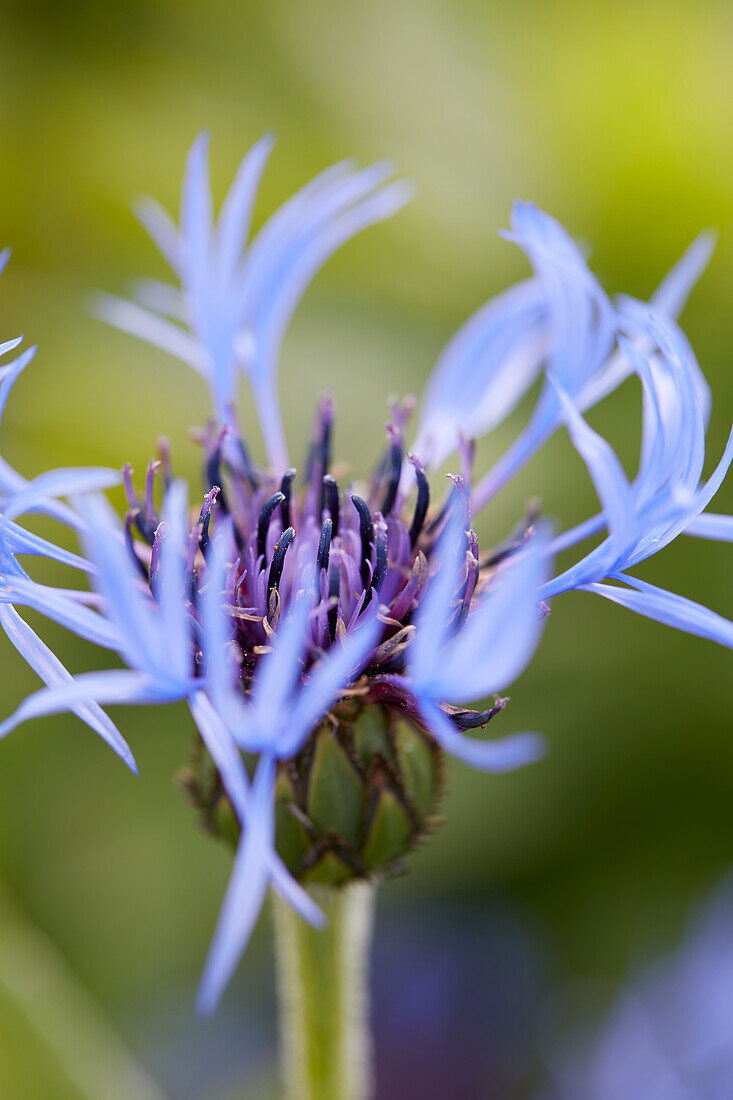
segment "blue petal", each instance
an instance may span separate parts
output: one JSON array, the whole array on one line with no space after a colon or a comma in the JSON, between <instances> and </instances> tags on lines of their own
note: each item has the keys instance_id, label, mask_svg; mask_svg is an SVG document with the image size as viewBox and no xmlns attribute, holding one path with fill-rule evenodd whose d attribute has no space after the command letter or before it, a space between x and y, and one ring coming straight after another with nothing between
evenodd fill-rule
<instances>
[{"instance_id":1,"label":"blue petal","mask_svg":"<svg viewBox=\"0 0 733 1100\"><path fill-rule=\"evenodd\" d=\"M417 434L412 449L425 462L436 468L456 449L459 431L467 438L478 438L492 429L508 415L532 383L541 367L546 349L546 331L541 283L535 278L521 283L488 302L461 327L441 353L426 386Z\"/></svg>"},{"instance_id":2,"label":"blue petal","mask_svg":"<svg viewBox=\"0 0 733 1100\"><path fill-rule=\"evenodd\" d=\"M657 313L675 318L681 313L693 288L707 267L715 247L717 234L706 230L696 238L662 281L652 297L651 304Z\"/></svg>"},{"instance_id":3,"label":"blue petal","mask_svg":"<svg viewBox=\"0 0 733 1100\"><path fill-rule=\"evenodd\" d=\"M253 721L253 707L245 705L241 692L233 685L240 682L232 651L232 625L225 609L226 562L231 543L229 526L223 524L215 531L207 564L207 581L202 597L204 667L209 690L214 706L229 730L239 744L252 751L257 751L262 747L260 734Z\"/></svg>"},{"instance_id":4,"label":"blue petal","mask_svg":"<svg viewBox=\"0 0 733 1100\"><path fill-rule=\"evenodd\" d=\"M4 513L6 519L13 520L45 503L51 498L93 491L101 491L118 485L121 479L119 472L110 469L90 467L86 468L60 468L45 472L28 482L25 487L10 498L5 506Z\"/></svg>"},{"instance_id":5,"label":"blue petal","mask_svg":"<svg viewBox=\"0 0 733 1100\"><path fill-rule=\"evenodd\" d=\"M204 130L196 138L187 157L181 199L181 234L184 283L193 296L192 307L197 314L199 323L203 320L209 297L215 288L210 286L209 277L212 258L212 242L211 237L213 225L212 205L209 181L208 154L210 135Z\"/></svg>"},{"instance_id":6,"label":"blue petal","mask_svg":"<svg viewBox=\"0 0 733 1100\"><path fill-rule=\"evenodd\" d=\"M159 572L160 593L159 598L161 612L163 639L168 666L173 676L183 680L191 675L191 635L189 615L186 604L187 488L184 482L177 480L167 489L163 505L163 520L165 524L165 533L162 543Z\"/></svg>"},{"instance_id":7,"label":"blue petal","mask_svg":"<svg viewBox=\"0 0 733 1100\"><path fill-rule=\"evenodd\" d=\"M542 591L542 598L547 599L556 594L607 574L618 562L634 539L633 495L621 465L610 444L588 426L565 392L558 387L558 392L566 417L568 429L573 443L587 466L602 505L609 536L603 543L579 562L545 585Z\"/></svg>"},{"instance_id":8,"label":"blue petal","mask_svg":"<svg viewBox=\"0 0 733 1100\"><path fill-rule=\"evenodd\" d=\"M435 564L435 571L429 581L426 594L420 605L416 620L416 630L407 652L407 656L411 679L415 682L430 683L439 671L439 652L447 633L455 602L460 572L464 567L463 545L469 517L463 499L453 493L454 506L432 557Z\"/></svg>"},{"instance_id":9,"label":"blue petal","mask_svg":"<svg viewBox=\"0 0 733 1100\"><path fill-rule=\"evenodd\" d=\"M29 607L65 627L77 635L105 648L116 649L121 645L120 632L102 616L75 602L71 592L68 596L62 591L41 585L21 575L5 575L0 586L0 602L23 605Z\"/></svg>"},{"instance_id":10,"label":"blue petal","mask_svg":"<svg viewBox=\"0 0 733 1100\"><path fill-rule=\"evenodd\" d=\"M235 741L222 719L203 691L197 691L188 702L202 738L221 776L224 787L234 807L240 821L246 821L249 803L249 787L247 773ZM322 927L327 919L304 888L294 880L274 849L270 855L270 874L273 887L287 903L314 927Z\"/></svg>"},{"instance_id":11,"label":"blue petal","mask_svg":"<svg viewBox=\"0 0 733 1100\"><path fill-rule=\"evenodd\" d=\"M615 335L615 312L609 300L591 273L578 247L558 222L531 203L515 202L512 213L512 233L503 235L522 246L545 286L552 330L548 365L564 387L574 396L587 378L599 368L612 348Z\"/></svg>"},{"instance_id":12,"label":"blue petal","mask_svg":"<svg viewBox=\"0 0 733 1100\"><path fill-rule=\"evenodd\" d=\"M20 654L49 688L73 682L71 675L51 651L17 613L13 607L0 604L0 621L8 638ZM77 702L69 708L110 746L136 775L137 767L130 748L114 724L96 702ZM20 717L15 723L11 718L0 726L0 738L24 718Z\"/></svg>"},{"instance_id":13,"label":"blue petal","mask_svg":"<svg viewBox=\"0 0 733 1100\"><path fill-rule=\"evenodd\" d=\"M512 232L502 234L519 244L527 254L542 285L547 327L547 366L571 397L577 397L604 367L614 342L616 330L616 314L609 300L589 270L579 249L558 222L531 203L515 202L512 214ZM512 446L477 485L472 495L472 508L477 512L521 469L553 433L560 423L560 405L553 390L545 385L527 426Z\"/></svg>"},{"instance_id":14,"label":"blue petal","mask_svg":"<svg viewBox=\"0 0 733 1100\"><path fill-rule=\"evenodd\" d=\"M296 694L291 707L281 727L277 744L278 757L286 759L297 752L315 727L336 700L343 689L356 678L383 629L378 617L376 606L371 606L362 616L360 625L347 635L343 643L335 642L316 665L310 671L308 681Z\"/></svg>"},{"instance_id":15,"label":"blue petal","mask_svg":"<svg viewBox=\"0 0 733 1100\"><path fill-rule=\"evenodd\" d=\"M307 631L309 616L313 603L309 593L314 589L309 585L279 624L269 653L264 656L258 668L253 693L253 704L263 726L270 724L276 726L281 721L287 721L290 701L299 683L308 636Z\"/></svg>"},{"instance_id":16,"label":"blue petal","mask_svg":"<svg viewBox=\"0 0 733 1100\"><path fill-rule=\"evenodd\" d=\"M85 559L74 553L66 550L37 535L26 531L14 523L6 521L0 527L0 540L4 540L7 547L13 555L24 554L46 557L68 566L87 572L94 572L94 567Z\"/></svg>"},{"instance_id":17,"label":"blue petal","mask_svg":"<svg viewBox=\"0 0 733 1100\"><path fill-rule=\"evenodd\" d=\"M12 338L4 342L0 343L0 357L1 357L18 347L22 342L23 338L22 334L20 337ZM0 368L0 377L2 372L4 368Z\"/></svg>"},{"instance_id":18,"label":"blue petal","mask_svg":"<svg viewBox=\"0 0 733 1100\"><path fill-rule=\"evenodd\" d=\"M84 500L84 510L87 522L84 540L88 548L88 556L98 569L98 587L105 599L109 618L117 625L119 637L118 646L130 667L151 671L164 665L167 656L163 639L155 618L155 606L142 584L123 541L116 517L104 499L91 496Z\"/></svg>"},{"instance_id":19,"label":"blue petal","mask_svg":"<svg viewBox=\"0 0 733 1100\"><path fill-rule=\"evenodd\" d=\"M83 673L75 677L60 677L54 685L40 690L27 697L10 717L0 724L0 737L4 736L20 724L31 719L71 710L78 713L78 708L94 703L108 705L126 705L168 702L180 696L161 693L147 674L123 669L118 669L100 672Z\"/></svg>"},{"instance_id":20,"label":"blue petal","mask_svg":"<svg viewBox=\"0 0 733 1100\"><path fill-rule=\"evenodd\" d=\"M134 207L134 213L173 270L180 276L181 270L181 244L178 230L172 218L156 200L146 196L138 201Z\"/></svg>"},{"instance_id":21,"label":"blue petal","mask_svg":"<svg viewBox=\"0 0 733 1100\"><path fill-rule=\"evenodd\" d=\"M688 535L708 539L728 542L733 541L733 516L710 513L703 513L694 520L686 528L684 533Z\"/></svg>"},{"instance_id":22,"label":"blue petal","mask_svg":"<svg viewBox=\"0 0 733 1100\"><path fill-rule=\"evenodd\" d=\"M458 731L448 716L438 707L431 703L425 704L418 699L421 714L427 726L441 747L447 752L471 767L490 772L499 773L509 771L536 761L544 755L544 743L541 735L534 733L523 733L511 735L496 741L483 741L466 736Z\"/></svg>"},{"instance_id":23,"label":"blue petal","mask_svg":"<svg viewBox=\"0 0 733 1100\"><path fill-rule=\"evenodd\" d=\"M437 698L469 702L490 695L509 686L528 664L539 642L544 622L539 610L539 588L546 580L551 563L547 553L549 530L542 526L523 550L510 559L495 577L487 594L480 597L462 629L443 647L438 660L433 689Z\"/></svg>"},{"instance_id":24,"label":"blue petal","mask_svg":"<svg viewBox=\"0 0 733 1100\"><path fill-rule=\"evenodd\" d=\"M233 183L221 208L217 229L221 281L224 285L235 273L248 239L253 209L259 184L275 140L273 134L265 134L249 151L243 159Z\"/></svg>"},{"instance_id":25,"label":"blue petal","mask_svg":"<svg viewBox=\"0 0 733 1100\"><path fill-rule=\"evenodd\" d=\"M198 1011L206 1015L213 1012L239 960L258 918L266 893L268 881L268 865L273 846L274 830L273 796L274 792L274 765L271 759L264 757L259 761L250 794L246 824L243 830L226 894L202 977L197 1000Z\"/></svg>"},{"instance_id":26,"label":"blue petal","mask_svg":"<svg viewBox=\"0 0 733 1100\"><path fill-rule=\"evenodd\" d=\"M108 294L95 296L92 312L100 319L123 331L155 346L190 366L208 381L211 377L210 363L199 342L193 337L175 325L137 304Z\"/></svg>"},{"instance_id":27,"label":"blue petal","mask_svg":"<svg viewBox=\"0 0 733 1100\"><path fill-rule=\"evenodd\" d=\"M24 369L33 359L38 349L35 345L26 350L12 362L0 368L0 419L1 419L10 392L15 382Z\"/></svg>"},{"instance_id":28,"label":"blue petal","mask_svg":"<svg viewBox=\"0 0 733 1100\"><path fill-rule=\"evenodd\" d=\"M715 234L703 233L694 241L660 284L651 299L650 304L655 313L673 320L680 314L695 283L707 265L715 243ZM633 368L624 350L619 349L595 375L586 384L577 402L580 409L586 411L618 387L628 376ZM635 337L634 345L640 352L647 353L653 348L648 335Z\"/></svg>"},{"instance_id":29,"label":"blue petal","mask_svg":"<svg viewBox=\"0 0 733 1100\"><path fill-rule=\"evenodd\" d=\"M624 574L619 574L617 578L634 587L630 589L595 582L584 587L589 591L594 592L613 602L661 623L689 633L715 641L724 646L733 647L733 623L701 605L690 600Z\"/></svg>"}]
</instances>

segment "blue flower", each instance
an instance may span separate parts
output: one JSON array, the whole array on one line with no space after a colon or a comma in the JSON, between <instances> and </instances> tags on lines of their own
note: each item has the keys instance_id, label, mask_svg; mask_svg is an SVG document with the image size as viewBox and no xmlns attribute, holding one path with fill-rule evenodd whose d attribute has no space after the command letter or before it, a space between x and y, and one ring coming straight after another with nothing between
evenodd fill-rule
<instances>
[{"instance_id":1,"label":"blue flower","mask_svg":"<svg viewBox=\"0 0 733 1100\"><path fill-rule=\"evenodd\" d=\"M140 287L141 305L109 297L100 301L100 314L108 321L159 346L196 369L208 381L220 420L227 423L235 412L239 375L244 372L251 386L269 462L282 472L288 467L287 451L276 393L277 364L284 332L302 293L315 274L340 245L366 227L392 215L411 195L405 183L387 183L393 169L386 162L357 172L349 162L340 163L320 174L276 212L248 245L251 218L258 185L275 139L267 134L246 155L214 225L207 162L209 135L201 132L189 153L182 194L180 231L154 200L146 200L138 206L138 215L178 278L182 289L147 282Z\"/></svg>"},{"instance_id":2,"label":"blue flower","mask_svg":"<svg viewBox=\"0 0 733 1100\"><path fill-rule=\"evenodd\" d=\"M514 203L511 231L502 235L524 249L535 270L534 276L487 303L459 331L442 352L427 386L413 450L432 466L438 466L455 450L459 432L467 438L478 438L499 424L529 389L543 368L548 368L582 410L588 408L616 388L632 369L627 357L618 351L612 354L618 321L615 309L588 268L582 253L558 222L531 203ZM509 450L475 487L473 507L478 511L525 465L562 422L561 410L554 388L546 382L529 423ZM660 315L674 318L682 309L691 289L708 262L714 242L711 234L703 234L695 241L656 291L651 303Z\"/></svg>"},{"instance_id":3,"label":"blue flower","mask_svg":"<svg viewBox=\"0 0 733 1100\"><path fill-rule=\"evenodd\" d=\"M144 283L137 304L106 297L100 308L105 318L194 366L210 384L214 417L200 438L206 482L203 497L189 509L187 488L174 478L167 450L148 466L141 496L128 466L122 468L129 510L122 524L99 494L118 477L102 470L56 470L30 481L0 465L0 620L14 644L45 682L0 727L0 737L30 718L72 709L134 767L130 750L100 706L186 701L237 819L237 855L201 985L199 1007L213 1010L244 948L270 885L314 925L323 918L302 883L326 849L356 876L386 865L410 848L433 812L441 753L496 773L537 760L542 740L532 732L492 740L471 734L499 715L509 700L498 694L516 680L533 656L549 612L546 601L574 587L593 591L672 625L733 645L732 625L709 611L631 578L627 570L682 533L729 538L730 521L703 513L731 462L731 442L711 479L700 484L710 397L701 370L674 319L710 254L709 236L694 243L648 305L608 299L565 230L531 204L515 205L510 236L526 251L534 276L482 308L449 343L431 376L411 452L405 443L412 402L394 402L373 476L342 486L332 474L333 402L325 397L318 403L303 471L289 468L277 397L278 354L287 323L310 279L336 248L362 228L394 213L410 194L384 164L360 171L342 163L318 176L275 213L248 244L253 201L273 140L266 136L250 150L214 224L208 180L206 134L198 137L188 157L179 230L153 202L138 212L180 280L180 288ZM530 514L502 544L483 554L473 524L480 509L564 422L598 489L600 514L553 540L547 523ZM283 812L307 854L286 859L277 838L278 784L309 788L314 757L324 743L355 786L356 825L346 840L287 795ZM581 413L634 371L642 382L644 429L639 475L629 484L611 447L587 426ZM124 666L71 676L16 613L15 606L28 606L119 656ZM539 400L526 428L508 454L472 488L473 440L495 426L544 372ZM259 417L268 466L258 466L238 425L235 394L240 374L247 376ZM90 581L93 591L38 585L16 560L35 553L62 563ZM17 520L39 510L78 533L84 554L72 554L26 530ZM600 545L552 580L553 554L606 531ZM461 469L435 501L426 471L456 451ZM0 369L0 413L12 383L32 357L33 349ZM378 845L366 804L393 816ZM363 715L376 716L371 742L357 741ZM404 749L420 782L410 795ZM386 835L404 838L390 848Z\"/></svg>"},{"instance_id":4,"label":"blue flower","mask_svg":"<svg viewBox=\"0 0 733 1100\"><path fill-rule=\"evenodd\" d=\"M559 537L553 549L560 550L606 526L608 535L596 548L542 588L545 600L574 588L589 590L634 611L675 627L733 647L733 623L700 605L629 575L626 571L657 552L695 524L721 484L733 458L733 429L721 459L705 484L700 482L705 457L706 387L691 349L677 326L631 304L626 311L631 328L642 322L646 334L656 347L648 354L622 338L621 347L641 380L644 393L642 444L639 472L633 483L629 483L611 446L588 426L560 384L554 383L564 409L572 441L585 462L602 503L603 513ZM714 534L718 533L727 516L713 519ZM606 577L621 582L623 586L602 583Z\"/></svg>"}]
</instances>

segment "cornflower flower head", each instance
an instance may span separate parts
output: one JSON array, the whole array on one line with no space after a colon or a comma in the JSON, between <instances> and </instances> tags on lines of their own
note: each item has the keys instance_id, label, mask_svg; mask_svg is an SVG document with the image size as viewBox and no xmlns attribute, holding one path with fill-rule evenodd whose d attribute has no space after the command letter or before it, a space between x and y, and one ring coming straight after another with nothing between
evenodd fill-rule
<instances>
[{"instance_id":1,"label":"cornflower flower head","mask_svg":"<svg viewBox=\"0 0 733 1100\"><path fill-rule=\"evenodd\" d=\"M122 524L98 493L116 478L107 471L55 471L30 482L3 474L0 609L7 634L46 683L0 725L0 737L29 718L72 709L134 766L128 747L101 708L105 703L159 704L186 699L200 736L183 782L206 827L237 845L234 867L202 982L199 1006L214 1008L256 920L269 884L313 925L323 918L306 886L343 883L392 871L436 823L446 754L495 773L534 761L543 751L538 734L520 733L493 740L473 734L505 709L504 692L535 653L552 598L573 587L599 592L651 617L731 645L730 624L697 605L632 581L624 571L683 531L711 534L695 526L731 461L730 447L707 485L699 486L709 398L702 374L674 319L710 253L709 237L695 241L648 306L609 301L561 225L529 203L515 205L511 234L533 262L534 277L479 310L447 345L428 384L412 448L406 446L412 401L394 402L371 477L345 482L332 460L335 405L326 395L317 404L305 463L291 467L277 399L277 358L288 320L310 279L336 248L360 230L395 213L411 194L385 164L359 171L347 162L325 171L292 198L248 241L254 195L273 141L266 136L248 153L215 221L208 180L206 135L201 135L188 155L179 226L149 200L138 211L181 284L143 283L136 303L102 297L97 309L108 321L176 356L206 378L214 415L201 435L205 489L191 509L188 489L174 477L167 447L149 464L141 492L128 465L121 471L129 507ZM554 540L548 522L530 513L500 545L481 552L472 523L477 512L564 422L599 488L600 515ZM634 371L644 386L644 436L639 477L629 486L609 445L586 426L581 412ZM13 608L26 605L119 655L125 667L70 677ZM474 485L472 443L505 416L542 372L547 376L526 430L496 467ZM16 561L20 554L42 553L90 577L93 592L38 586ZM39 541L16 521L31 510L42 510L79 532L81 557ZM236 396L244 374L259 414L266 464L258 463L239 426ZM553 552L605 531L599 547L552 580ZM428 473L457 451L459 471L437 495ZM22 357L0 374L0 400L21 369ZM634 591L612 587L601 581L622 576ZM727 517L716 517L717 538Z\"/></svg>"}]
</instances>

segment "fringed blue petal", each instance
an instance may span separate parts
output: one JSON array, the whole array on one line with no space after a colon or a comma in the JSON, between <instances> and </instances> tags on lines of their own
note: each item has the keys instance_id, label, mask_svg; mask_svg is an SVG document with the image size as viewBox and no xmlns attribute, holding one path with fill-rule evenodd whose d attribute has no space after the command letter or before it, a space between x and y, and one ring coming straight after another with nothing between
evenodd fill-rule
<instances>
[{"instance_id":1,"label":"fringed blue petal","mask_svg":"<svg viewBox=\"0 0 733 1100\"><path fill-rule=\"evenodd\" d=\"M609 600L637 613L679 630L715 641L724 646L733 647L733 623L701 605L688 599L624 574L618 574L617 578L634 587L628 588L595 582L584 586L587 591L594 592Z\"/></svg>"},{"instance_id":2,"label":"fringed blue petal","mask_svg":"<svg viewBox=\"0 0 733 1100\"><path fill-rule=\"evenodd\" d=\"M282 724L277 744L278 755L285 760L297 752L325 713L331 707L348 684L357 679L363 665L374 646L382 629L375 606L371 605L362 616L360 624L346 636L342 643L333 644L318 663L310 670L308 680L294 696L288 722Z\"/></svg>"},{"instance_id":3,"label":"fringed blue petal","mask_svg":"<svg viewBox=\"0 0 733 1100\"><path fill-rule=\"evenodd\" d=\"M686 535L713 540L731 542L733 541L733 516L710 513L703 513L691 522L684 531Z\"/></svg>"},{"instance_id":4,"label":"fringed blue petal","mask_svg":"<svg viewBox=\"0 0 733 1100\"><path fill-rule=\"evenodd\" d=\"M186 680L191 674L191 655L189 617L185 602L186 573L187 517L187 489L185 483L175 480L166 491L162 512L165 531L162 541L159 572L159 602L165 657L174 679Z\"/></svg>"},{"instance_id":5,"label":"fringed blue petal","mask_svg":"<svg viewBox=\"0 0 733 1100\"><path fill-rule=\"evenodd\" d=\"M119 484L121 477L118 471L102 468L86 467L88 468L61 468L45 472L37 477L27 482L23 489L11 495L5 505L3 513L6 520L13 520L28 512L36 510L51 498L60 497L89 492L97 492L111 488Z\"/></svg>"},{"instance_id":6,"label":"fringed blue petal","mask_svg":"<svg viewBox=\"0 0 733 1100\"><path fill-rule=\"evenodd\" d=\"M182 196L180 233L157 205L148 202L138 207L138 215L182 281L183 298L171 304L170 287L159 306L146 290L143 297L153 310L107 297L98 302L97 313L112 324L151 342L191 365L208 379L218 419L228 423L236 403L239 374L243 372L250 378L269 460L274 468L287 468L287 454L276 390L277 361L284 332L295 306L316 272L340 245L366 226L390 216L410 197L402 185L384 185L391 170L381 164L357 173L347 164L335 166L312 181L271 217L247 249L247 240L257 187L273 142L268 134L245 157L214 226L207 161L208 134L200 134L188 156ZM167 319L166 314L190 325L190 333Z\"/></svg>"},{"instance_id":7,"label":"fringed blue petal","mask_svg":"<svg viewBox=\"0 0 733 1100\"><path fill-rule=\"evenodd\" d=\"M11 606L0 604L0 622L8 638L23 658L50 689L73 682L71 675L51 651ZM121 758L133 773L137 775L137 767L130 748L111 720L95 701L77 701L68 707L110 746ZM0 725L0 738L25 719L21 713L23 704L14 716Z\"/></svg>"},{"instance_id":8,"label":"fringed blue petal","mask_svg":"<svg viewBox=\"0 0 733 1100\"><path fill-rule=\"evenodd\" d=\"M198 1012L207 1015L214 1011L244 949L258 918L264 899L269 879L269 866L274 840L274 818L273 801L275 772L273 759L261 756L249 796L246 823L243 829L231 876L201 981L197 1002Z\"/></svg>"},{"instance_id":9,"label":"fringed blue petal","mask_svg":"<svg viewBox=\"0 0 733 1100\"><path fill-rule=\"evenodd\" d=\"M535 278L522 283L488 302L461 327L442 352L433 370L425 390L417 433L412 449L425 462L436 468L455 450L461 432L465 438L478 438L491 430L507 416L532 384L542 365L546 350L547 338L542 283Z\"/></svg>"},{"instance_id":10,"label":"fringed blue petal","mask_svg":"<svg viewBox=\"0 0 733 1100\"><path fill-rule=\"evenodd\" d=\"M190 698L189 706L202 738L219 772L224 786L240 821L246 822L250 796L248 776L236 743L221 716L201 689ZM294 880L274 849L270 854L269 868L273 889L313 927L322 927L326 917L304 888Z\"/></svg>"}]
</instances>

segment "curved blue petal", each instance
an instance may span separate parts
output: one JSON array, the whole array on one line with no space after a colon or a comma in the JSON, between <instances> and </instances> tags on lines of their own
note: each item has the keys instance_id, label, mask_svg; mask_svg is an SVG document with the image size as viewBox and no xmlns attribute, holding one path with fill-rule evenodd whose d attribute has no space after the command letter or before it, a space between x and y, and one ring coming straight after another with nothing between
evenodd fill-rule
<instances>
[{"instance_id":1,"label":"curved blue petal","mask_svg":"<svg viewBox=\"0 0 733 1100\"><path fill-rule=\"evenodd\" d=\"M677 629L711 640L728 647L733 647L733 623L703 606L683 597L624 574L618 574L617 578L634 587L628 588L594 582L583 587L588 591L594 592L609 600L637 613Z\"/></svg>"},{"instance_id":2,"label":"curved blue petal","mask_svg":"<svg viewBox=\"0 0 733 1100\"><path fill-rule=\"evenodd\" d=\"M259 761L250 793L246 824L243 830L229 883L201 981L197 1002L197 1011L207 1015L214 1011L244 949L258 918L266 893L268 882L268 866L274 843L274 763L271 758L263 757Z\"/></svg>"},{"instance_id":3,"label":"curved blue petal","mask_svg":"<svg viewBox=\"0 0 733 1100\"><path fill-rule=\"evenodd\" d=\"M733 516L710 513L702 513L686 527L684 533L691 536L713 540L733 542Z\"/></svg>"},{"instance_id":4,"label":"curved blue petal","mask_svg":"<svg viewBox=\"0 0 733 1100\"><path fill-rule=\"evenodd\" d=\"M23 658L50 689L73 682L71 675L51 651L11 606L0 604L0 622L8 638ZM70 704L69 708L110 746L121 758L133 773L137 775L137 767L130 748L111 720L95 701L80 701ZM10 719L0 726L0 738L25 719L16 712L17 722Z\"/></svg>"},{"instance_id":5,"label":"curved blue petal","mask_svg":"<svg viewBox=\"0 0 733 1100\"><path fill-rule=\"evenodd\" d=\"M471 767L488 772L501 773L525 766L538 760L545 754L543 737L536 733L522 733L509 735L502 739L493 741L483 741L460 733L447 715L437 705L420 702L419 710L426 725L443 750Z\"/></svg>"}]
</instances>

